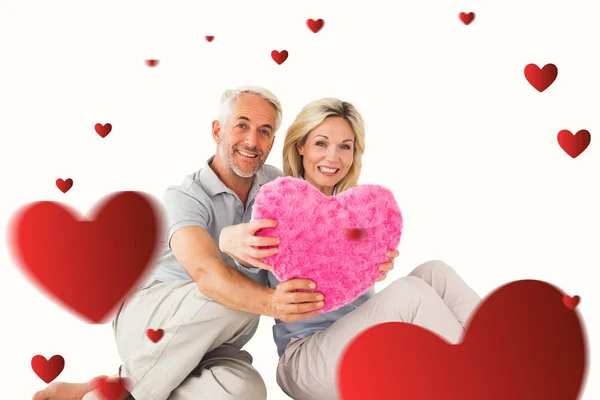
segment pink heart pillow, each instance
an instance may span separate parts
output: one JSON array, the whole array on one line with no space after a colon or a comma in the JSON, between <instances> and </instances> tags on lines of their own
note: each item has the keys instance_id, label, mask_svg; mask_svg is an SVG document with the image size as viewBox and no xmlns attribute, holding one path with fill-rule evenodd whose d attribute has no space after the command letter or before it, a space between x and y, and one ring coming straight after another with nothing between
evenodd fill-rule
<instances>
[{"instance_id":1,"label":"pink heart pillow","mask_svg":"<svg viewBox=\"0 0 600 400\"><path fill-rule=\"evenodd\" d=\"M353 301L373 286L375 277L381 275L378 266L389 261L387 251L397 249L400 241L403 220L399 208L391 191L381 186L366 184L355 187L335 196L326 196L305 180L289 177L282 177L262 186L255 199L252 219L271 219L279 221L276 227L261 229L256 232L256 236L274 236L280 239L279 252L273 256L267 257L263 260L274 267L274 275L281 282L296 278L311 279L317 283L317 290L325 295L324 312L333 311Z\"/></svg>"}]
</instances>

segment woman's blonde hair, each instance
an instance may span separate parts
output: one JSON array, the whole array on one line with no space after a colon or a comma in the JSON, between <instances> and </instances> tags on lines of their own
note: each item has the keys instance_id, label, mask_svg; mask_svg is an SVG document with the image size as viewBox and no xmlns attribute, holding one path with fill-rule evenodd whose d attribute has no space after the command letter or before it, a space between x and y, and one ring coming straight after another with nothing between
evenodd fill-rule
<instances>
[{"instance_id":1,"label":"woman's blonde hair","mask_svg":"<svg viewBox=\"0 0 600 400\"><path fill-rule=\"evenodd\" d=\"M297 147L304 145L310 132L321 124L328 117L341 117L348 122L354 134L355 140L353 154L353 162L346 176L335 186L338 194L350 188L357 186L362 166L362 158L365 148L365 139L364 122L360 114L352 104L335 98L324 98L310 103L303 108L288 129L285 137L283 149L283 171L285 176L291 176L297 178L303 177L304 171L302 157L299 153Z\"/></svg>"}]
</instances>

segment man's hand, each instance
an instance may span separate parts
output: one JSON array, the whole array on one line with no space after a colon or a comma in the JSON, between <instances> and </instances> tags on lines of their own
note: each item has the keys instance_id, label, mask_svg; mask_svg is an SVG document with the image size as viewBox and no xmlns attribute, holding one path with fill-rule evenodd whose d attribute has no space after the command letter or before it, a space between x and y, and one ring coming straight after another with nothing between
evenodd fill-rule
<instances>
[{"instance_id":1,"label":"man's hand","mask_svg":"<svg viewBox=\"0 0 600 400\"><path fill-rule=\"evenodd\" d=\"M394 267L394 260L399 254L398 250L393 250L387 252L386 256L390 258L390 262L379 265L379 270L381 270L382 274L374 280L376 281L374 282L379 282L383 280L387 277L388 272L392 270Z\"/></svg>"},{"instance_id":2,"label":"man's hand","mask_svg":"<svg viewBox=\"0 0 600 400\"><path fill-rule=\"evenodd\" d=\"M276 226L277 220L259 219L247 223L243 223L226 227L221 231L219 239L219 246L221 251L227 254L235 260L243 264L252 266L270 271L273 271L273 267L263 262L261 258L277 254L278 248L262 249L257 248L260 246L278 246L280 242L279 238L254 236L255 232L262 228L271 228Z\"/></svg>"},{"instance_id":3,"label":"man's hand","mask_svg":"<svg viewBox=\"0 0 600 400\"><path fill-rule=\"evenodd\" d=\"M295 292L295 290L312 290L316 288L316 284L312 281L305 279L293 279L279 283L271 297L269 307L273 317L284 322L292 322L310 318L321 313L317 310L324 306L323 295L318 292Z\"/></svg>"}]
</instances>

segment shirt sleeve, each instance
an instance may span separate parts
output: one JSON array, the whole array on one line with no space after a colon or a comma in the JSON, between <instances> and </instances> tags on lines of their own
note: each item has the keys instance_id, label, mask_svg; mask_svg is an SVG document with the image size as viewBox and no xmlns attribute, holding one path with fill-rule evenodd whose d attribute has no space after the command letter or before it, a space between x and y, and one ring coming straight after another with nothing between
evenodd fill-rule
<instances>
[{"instance_id":1,"label":"shirt sleeve","mask_svg":"<svg viewBox=\"0 0 600 400\"><path fill-rule=\"evenodd\" d=\"M166 211L168 222L168 227L167 242L170 248L170 241L174 233L178 230L184 227L193 226L201 227L210 231L209 227L211 222L210 214L206 205L199 199L191 193L183 188L174 187L167 189L163 197L163 203Z\"/></svg>"}]
</instances>

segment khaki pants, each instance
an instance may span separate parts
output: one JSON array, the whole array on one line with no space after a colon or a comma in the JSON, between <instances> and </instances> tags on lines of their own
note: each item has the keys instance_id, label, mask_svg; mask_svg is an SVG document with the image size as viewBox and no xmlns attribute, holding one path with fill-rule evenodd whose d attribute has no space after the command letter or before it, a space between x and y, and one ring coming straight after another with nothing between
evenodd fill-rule
<instances>
[{"instance_id":1,"label":"khaki pants","mask_svg":"<svg viewBox=\"0 0 600 400\"><path fill-rule=\"evenodd\" d=\"M464 331L465 324L481 299L457 274L454 270L442 261L429 261L419 266L406 277L398 279L353 311L341 318L324 331L318 332L307 338L295 339L290 342L279 362L277 370L277 383L292 398L298 400L324 400L339 399L335 380L338 359L347 344L362 331L379 323L392 322L405 322L414 324L430 330L454 344L459 341Z\"/></svg>"},{"instance_id":2,"label":"khaki pants","mask_svg":"<svg viewBox=\"0 0 600 400\"><path fill-rule=\"evenodd\" d=\"M252 358L249 353L240 349L250 340L258 326L260 316L229 309L210 300L199 291L195 281L171 281L162 283L156 282L134 293L126 300L113 323L118 351L123 362L120 372L121 377L129 379L131 395L137 400L266 400L266 387L262 378L252 366ZM145 335L148 328L164 330L164 335L156 344ZM95 390L84 397L84 400L102 399Z\"/></svg>"}]
</instances>

